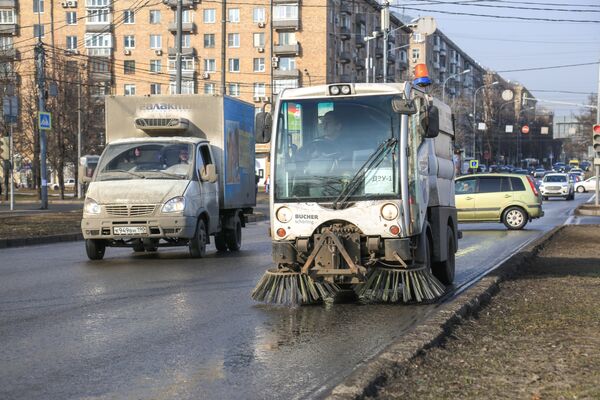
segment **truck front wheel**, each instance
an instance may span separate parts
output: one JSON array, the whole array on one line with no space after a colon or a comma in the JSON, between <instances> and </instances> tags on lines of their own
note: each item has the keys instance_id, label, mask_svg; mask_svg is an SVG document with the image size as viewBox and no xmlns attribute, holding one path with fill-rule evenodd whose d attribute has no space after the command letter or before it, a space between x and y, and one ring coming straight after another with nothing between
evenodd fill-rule
<instances>
[{"instance_id":1,"label":"truck front wheel","mask_svg":"<svg viewBox=\"0 0 600 400\"><path fill-rule=\"evenodd\" d=\"M239 217L240 216L236 214L233 218L234 229L226 231L225 237L228 249L231 251L236 251L240 250L241 246L242 238L242 231L241 222Z\"/></svg>"},{"instance_id":2,"label":"truck front wheel","mask_svg":"<svg viewBox=\"0 0 600 400\"><path fill-rule=\"evenodd\" d=\"M201 258L205 256L206 252L207 237L205 224L203 220L199 219L197 226L196 231L193 238L189 241L189 250L191 257L196 258Z\"/></svg>"},{"instance_id":3,"label":"truck front wheel","mask_svg":"<svg viewBox=\"0 0 600 400\"><path fill-rule=\"evenodd\" d=\"M447 257L445 261L432 263L432 271L433 275L445 285L449 285L453 283L455 274L455 249L456 245L454 233L452 229L447 225Z\"/></svg>"},{"instance_id":4,"label":"truck front wheel","mask_svg":"<svg viewBox=\"0 0 600 400\"><path fill-rule=\"evenodd\" d=\"M106 247L106 243L104 240L92 239L86 239L85 242L86 251L87 255L90 260L99 260L103 259L105 252Z\"/></svg>"}]
</instances>

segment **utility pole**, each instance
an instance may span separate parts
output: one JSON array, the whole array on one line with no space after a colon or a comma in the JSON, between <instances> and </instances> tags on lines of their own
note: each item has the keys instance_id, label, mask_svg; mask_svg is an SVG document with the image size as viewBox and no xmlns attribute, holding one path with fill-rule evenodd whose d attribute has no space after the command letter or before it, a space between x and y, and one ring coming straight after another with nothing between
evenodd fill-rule
<instances>
[{"instance_id":1,"label":"utility pole","mask_svg":"<svg viewBox=\"0 0 600 400\"><path fill-rule=\"evenodd\" d=\"M77 158L77 162L78 168L81 168L80 161L82 154L82 143L81 120L81 111L82 113L81 104L81 83L82 85L81 78L81 73L78 73L78 104L77 125L78 129L77 140L77 151L78 155ZM81 199L83 195L83 190L81 182L77 178L77 198Z\"/></svg>"},{"instance_id":2,"label":"utility pole","mask_svg":"<svg viewBox=\"0 0 600 400\"><path fill-rule=\"evenodd\" d=\"M595 205L597 208L600 204L600 199L599 201L600 193L600 166L594 162L595 174L596 178L595 199ZM597 94L596 115L596 124L600 124L600 62L597 68L599 68L598 73L598 87ZM598 157L597 153L593 155L595 157L594 161L596 161Z\"/></svg>"},{"instance_id":3,"label":"utility pole","mask_svg":"<svg viewBox=\"0 0 600 400\"><path fill-rule=\"evenodd\" d=\"M381 27L383 35L383 46L384 44L383 53L383 82L386 83L387 81L387 73L388 67L387 63L388 57L388 41L390 21L389 1L386 0L381 11Z\"/></svg>"},{"instance_id":4,"label":"utility pole","mask_svg":"<svg viewBox=\"0 0 600 400\"><path fill-rule=\"evenodd\" d=\"M181 94L182 76L182 66L181 62L182 44L182 16L183 0L177 0L176 17L177 26L176 37L176 94Z\"/></svg>"},{"instance_id":5,"label":"utility pole","mask_svg":"<svg viewBox=\"0 0 600 400\"><path fill-rule=\"evenodd\" d=\"M222 0L222 22L221 31L222 35L221 42L221 95L225 96L226 92L226 48L227 40L226 36L227 32L226 26L227 20L227 4L226 0Z\"/></svg>"},{"instance_id":6,"label":"utility pole","mask_svg":"<svg viewBox=\"0 0 600 400\"><path fill-rule=\"evenodd\" d=\"M40 14L38 11L38 41L35 48L35 52L37 64L38 103L38 121L42 112L45 112L45 74L44 70L45 58L45 53L41 39L41 31L42 27L40 19ZM46 132L38 124L40 145L40 165L41 187L41 209L48 209L47 175L47 168L46 164L47 152L47 145Z\"/></svg>"}]
</instances>

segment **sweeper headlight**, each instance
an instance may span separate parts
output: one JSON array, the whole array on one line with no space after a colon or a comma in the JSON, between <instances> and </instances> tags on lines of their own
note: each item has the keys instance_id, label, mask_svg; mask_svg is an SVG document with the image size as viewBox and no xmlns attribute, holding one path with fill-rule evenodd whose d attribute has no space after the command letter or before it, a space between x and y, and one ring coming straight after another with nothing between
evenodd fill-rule
<instances>
[{"instance_id":1,"label":"sweeper headlight","mask_svg":"<svg viewBox=\"0 0 600 400\"><path fill-rule=\"evenodd\" d=\"M387 203L381 208L381 215L384 219L389 221L394 220L398 217L398 213L399 213L398 209L395 204Z\"/></svg>"},{"instance_id":2,"label":"sweeper headlight","mask_svg":"<svg viewBox=\"0 0 600 400\"><path fill-rule=\"evenodd\" d=\"M329 86L329 94L333 96L336 96L341 94L344 95L350 95L351 93L351 86L346 84L341 84L337 85L338 84Z\"/></svg>"},{"instance_id":3,"label":"sweeper headlight","mask_svg":"<svg viewBox=\"0 0 600 400\"><path fill-rule=\"evenodd\" d=\"M276 212L276 217L279 222L283 223L287 223L291 221L292 217L292 211L287 207L284 206L279 208Z\"/></svg>"}]
</instances>

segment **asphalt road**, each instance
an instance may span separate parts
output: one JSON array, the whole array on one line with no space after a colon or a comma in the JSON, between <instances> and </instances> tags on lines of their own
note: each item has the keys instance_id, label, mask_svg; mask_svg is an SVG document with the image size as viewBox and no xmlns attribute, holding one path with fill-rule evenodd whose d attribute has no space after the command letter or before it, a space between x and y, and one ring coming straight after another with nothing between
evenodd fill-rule
<instances>
[{"instance_id":1,"label":"asphalt road","mask_svg":"<svg viewBox=\"0 0 600 400\"><path fill-rule=\"evenodd\" d=\"M242 251L236 254L218 255L212 248L205 260L191 260L183 248L161 250L156 254L135 255L128 249L108 249L104 262L91 262L86 259L82 242L67 243L0 250L0 399L106 399L110 398L153 399L236 399L311 398L320 397L347 376L359 363L371 358L433 311L437 306L334 304L295 308L277 307L253 303L249 293L270 263L270 244L265 221L246 228ZM524 231L507 231L502 224L469 224L460 226L464 233L457 260L457 287L469 281L553 227L564 223L597 222L598 218L586 220L569 217L575 206L591 196L578 194L575 201L550 201L545 203L546 217L529 224Z\"/></svg>"}]
</instances>

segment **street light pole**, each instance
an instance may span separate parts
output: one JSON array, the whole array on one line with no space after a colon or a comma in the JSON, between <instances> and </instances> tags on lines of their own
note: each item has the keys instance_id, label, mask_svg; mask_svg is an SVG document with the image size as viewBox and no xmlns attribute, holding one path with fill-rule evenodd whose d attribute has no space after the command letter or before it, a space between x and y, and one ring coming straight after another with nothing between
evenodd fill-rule
<instances>
[{"instance_id":1,"label":"street light pole","mask_svg":"<svg viewBox=\"0 0 600 400\"><path fill-rule=\"evenodd\" d=\"M383 82L386 83L387 81L387 72L388 68L387 64L388 56L388 44L389 28L390 20L389 1L385 1L385 2L381 11L381 22L383 37L383 44L384 48L383 59Z\"/></svg>"},{"instance_id":2,"label":"street light pole","mask_svg":"<svg viewBox=\"0 0 600 400\"><path fill-rule=\"evenodd\" d=\"M467 69L463 71L462 72L451 75L447 78L444 80L443 85L443 94L442 92L443 99L442 99L445 104L445 87L448 80L454 77L461 76L459 75L465 74L470 72L470 69Z\"/></svg>"},{"instance_id":3,"label":"street light pole","mask_svg":"<svg viewBox=\"0 0 600 400\"><path fill-rule=\"evenodd\" d=\"M476 131L477 127L476 112L476 102L477 92L482 89L486 87L495 85L499 83L500 82L496 81L490 84L484 85L483 85L476 89L474 93L473 106L473 133L472 152L472 156L475 160L476 144Z\"/></svg>"}]
</instances>

